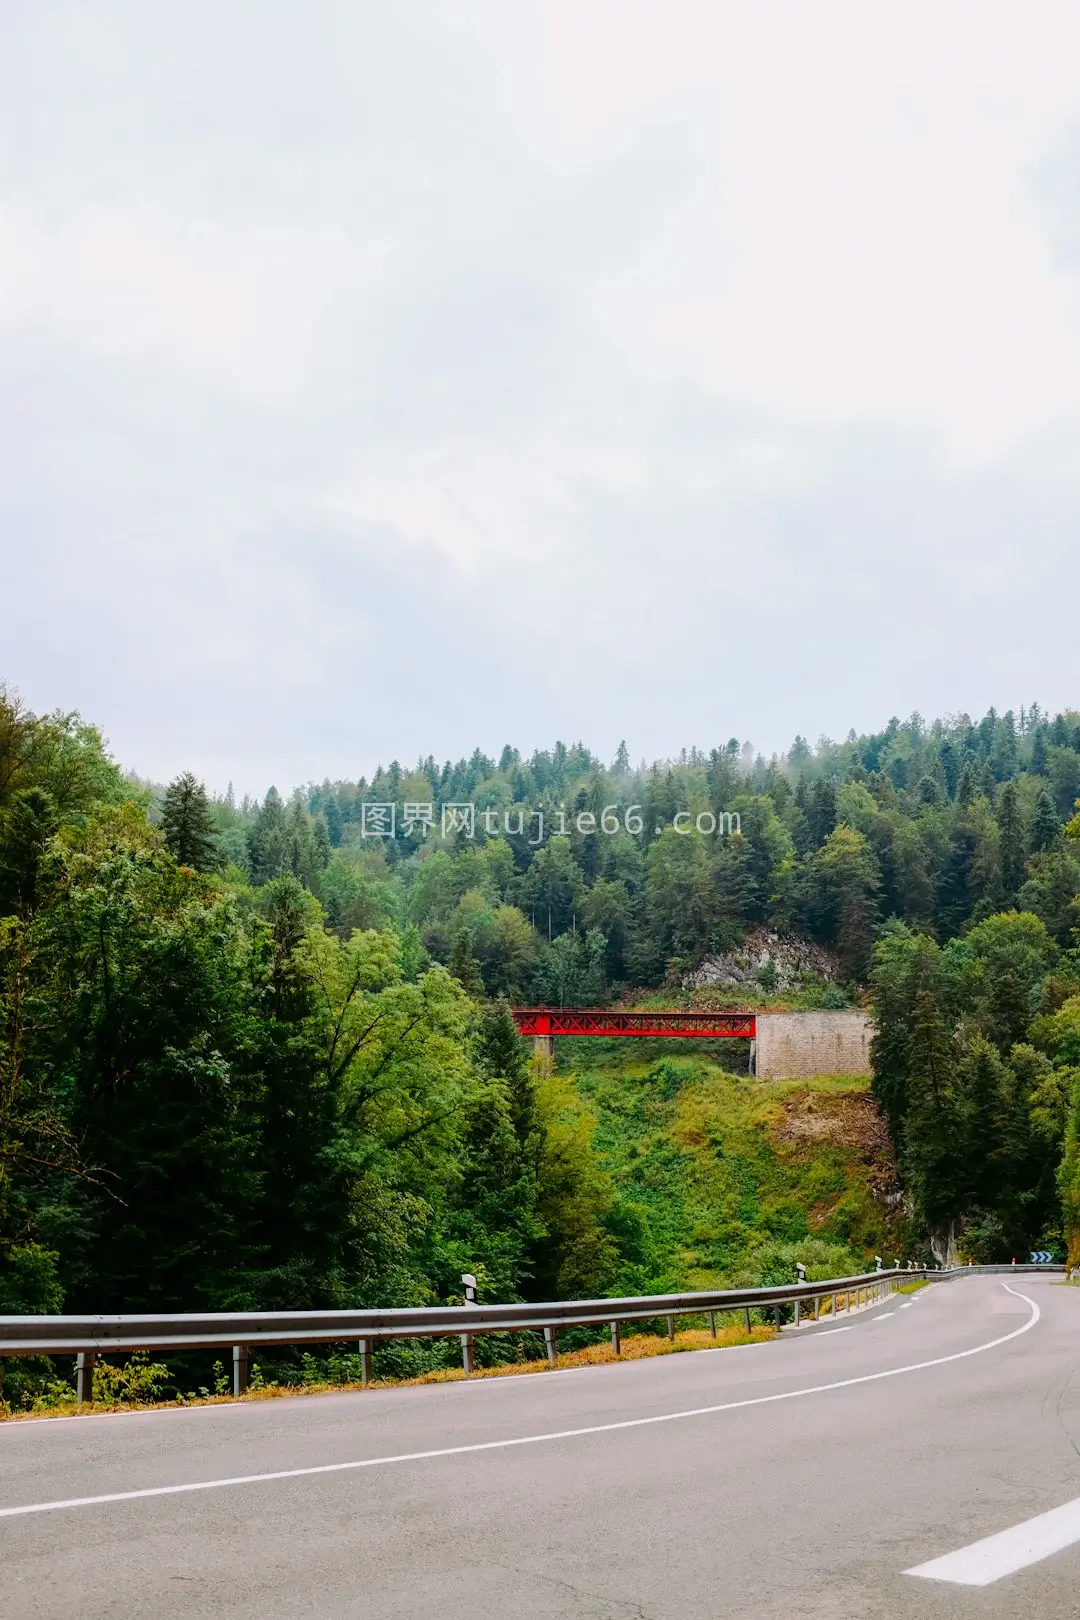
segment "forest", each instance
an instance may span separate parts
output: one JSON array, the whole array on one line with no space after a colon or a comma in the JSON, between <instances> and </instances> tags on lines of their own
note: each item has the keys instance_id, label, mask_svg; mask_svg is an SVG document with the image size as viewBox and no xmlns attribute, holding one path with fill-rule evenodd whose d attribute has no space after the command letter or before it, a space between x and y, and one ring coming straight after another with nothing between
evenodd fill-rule
<instances>
[{"instance_id":1,"label":"forest","mask_svg":"<svg viewBox=\"0 0 1080 1620\"><path fill-rule=\"evenodd\" d=\"M382 768L370 780L324 781L254 799L210 794L190 772L156 785L120 768L95 728L73 714L36 714L10 689L0 690L0 1312L403 1305L455 1299L463 1270L478 1276L482 1298L503 1300L657 1290L689 1274L649 1262L649 1219L631 1210L588 1090L564 1063L537 1069L512 1025L510 1003L689 1005L698 966L763 926L828 947L837 973L803 988L800 1005L867 1005L877 1017L872 1093L887 1125L902 1201L892 1222L913 1255L1004 1259L1039 1246L1080 1259L1080 713L1027 710L925 723L920 716L765 759L740 741L634 766L624 744L607 764L580 745ZM709 1227L697 1243L710 1277L738 1277L813 1226L788 1213ZM741 1000L783 1006L767 967ZM830 1234L862 1258L876 1233L865 1225ZM655 1087L680 1085L678 1066L659 1066ZM723 1128L699 1146L723 1159Z\"/></svg>"}]
</instances>

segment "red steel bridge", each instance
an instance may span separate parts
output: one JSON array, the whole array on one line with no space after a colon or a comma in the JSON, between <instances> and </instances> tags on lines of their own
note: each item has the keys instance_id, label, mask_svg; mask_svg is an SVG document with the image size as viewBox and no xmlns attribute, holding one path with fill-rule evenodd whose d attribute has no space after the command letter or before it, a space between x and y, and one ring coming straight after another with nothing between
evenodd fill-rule
<instances>
[{"instance_id":1,"label":"red steel bridge","mask_svg":"<svg viewBox=\"0 0 1080 1620\"><path fill-rule=\"evenodd\" d=\"M612 1011L596 1009L538 1007L512 1009L519 1034L543 1040L560 1035L607 1037L756 1038L756 1017L754 1013L730 1012L666 1012Z\"/></svg>"}]
</instances>

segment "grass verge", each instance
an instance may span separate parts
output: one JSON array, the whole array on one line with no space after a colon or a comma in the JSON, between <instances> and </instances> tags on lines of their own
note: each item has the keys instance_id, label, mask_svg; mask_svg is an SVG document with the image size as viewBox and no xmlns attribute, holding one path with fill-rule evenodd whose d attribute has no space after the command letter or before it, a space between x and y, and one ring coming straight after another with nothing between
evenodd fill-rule
<instances>
[{"instance_id":1,"label":"grass verge","mask_svg":"<svg viewBox=\"0 0 1080 1620\"><path fill-rule=\"evenodd\" d=\"M350 1382L323 1382L294 1385L272 1384L248 1391L243 1396L217 1395L179 1401L70 1403L36 1411L19 1412L5 1411L0 1404L0 1423L83 1415L173 1409L180 1407L211 1406L334 1393L379 1390L524 1375L636 1360L673 1354L767 1342L776 1337L772 1326L754 1326L748 1334L743 1328L719 1329L715 1339L705 1330L678 1331L673 1340L643 1333L623 1338L619 1357L607 1342L559 1355L555 1368L545 1359L521 1363L515 1362L476 1370L468 1376L463 1369L436 1370L408 1379L381 1379L366 1385Z\"/></svg>"}]
</instances>

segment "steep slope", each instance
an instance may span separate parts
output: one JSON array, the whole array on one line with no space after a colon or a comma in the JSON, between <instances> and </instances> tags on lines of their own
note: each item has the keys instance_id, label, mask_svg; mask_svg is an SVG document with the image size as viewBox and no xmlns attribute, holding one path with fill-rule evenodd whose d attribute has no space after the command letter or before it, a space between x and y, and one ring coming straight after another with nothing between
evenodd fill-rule
<instances>
[{"instance_id":1,"label":"steep slope","mask_svg":"<svg viewBox=\"0 0 1080 1620\"><path fill-rule=\"evenodd\" d=\"M844 1077L775 1085L731 1073L698 1055L635 1064L603 1051L590 1061L577 1042L578 1089L596 1117L595 1141L616 1191L611 1220L625 1258L622 1286L630 1292L785 1279L802 1258L815 1274L881 1254L891 1258L904 1248L903 1215L889 1137L865 1081Z\"/></svg>"}]
</instances>

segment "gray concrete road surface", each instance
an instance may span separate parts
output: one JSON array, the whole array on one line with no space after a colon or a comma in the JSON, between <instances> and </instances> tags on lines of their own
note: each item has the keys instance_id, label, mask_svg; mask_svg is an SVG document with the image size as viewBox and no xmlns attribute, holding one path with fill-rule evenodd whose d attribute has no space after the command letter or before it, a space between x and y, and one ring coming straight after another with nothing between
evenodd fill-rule
<instances>
[{"instance_id":1,"label":"gray concrete road surface","mask_svg":"<svg viewBox=\"0 0 1080 1620\"><path fill-rule=\"evenodd\" d=\"M801 1331L770 1344L505 1380L0 1426L0 1616L13 1620L401 1620L405 1617L621 1620L881 1618L885 1620L1052 1619L1080 1614L1080 1290L1030 1276L954 1280L861 1314L841 1328Z\"/></svg>"}]
</instances>

